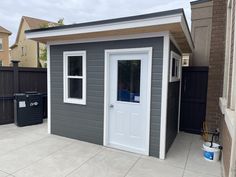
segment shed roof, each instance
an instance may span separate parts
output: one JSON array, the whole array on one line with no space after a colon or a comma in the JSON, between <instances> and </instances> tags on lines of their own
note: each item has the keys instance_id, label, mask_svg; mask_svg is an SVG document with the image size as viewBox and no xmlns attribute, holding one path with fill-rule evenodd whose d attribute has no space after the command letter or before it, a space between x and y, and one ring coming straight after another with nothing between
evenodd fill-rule
<instances>
[{"instance_id":1,"label":"shed roof","mask_svg":"<svg viewBox=\"0 0 236 177\"><path fill-rule=\"evenodd\" d=\"M127 17L97 21L68 25L60 26L38 29L27 30L25 35L29 38L40 42L47 43L54 41L64 41L69 40L91 38L104 37L118 35L138 34L143 33L152 33L156 32L169 31L176 39L182 51L189 53L192 51L194 45L192 39L186 19L183 9L177 9L173 10L147 14Z\"/></svg>"}]
</instances>

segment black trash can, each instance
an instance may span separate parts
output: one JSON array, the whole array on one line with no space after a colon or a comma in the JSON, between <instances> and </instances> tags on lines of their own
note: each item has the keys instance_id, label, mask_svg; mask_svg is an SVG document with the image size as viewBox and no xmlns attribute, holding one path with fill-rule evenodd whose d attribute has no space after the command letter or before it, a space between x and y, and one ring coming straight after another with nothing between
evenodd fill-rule
<instances>
[{"instance_id":1,"label":"black trash can","mask_svg":"<svg viewBox=\"0 0 236 177\"><path fill-rule=\"evenodd\" d=\"M35 92L27 92L25 93L19 93L14 95L15 99L14 100L14 116L15 124L20 127L22 126L33 125L38 124L43 122L43 103L42 94Z\"/></svg>"}]
</instances>

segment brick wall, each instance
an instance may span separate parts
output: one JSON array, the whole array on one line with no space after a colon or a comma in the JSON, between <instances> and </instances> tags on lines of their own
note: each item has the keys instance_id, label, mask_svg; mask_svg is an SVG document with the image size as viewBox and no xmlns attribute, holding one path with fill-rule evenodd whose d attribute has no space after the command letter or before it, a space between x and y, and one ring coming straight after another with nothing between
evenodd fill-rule
<instances>
[{"instance_id":1,"label":"brick wall","mask_svg":"<svg viewBox=\"0 0 236 177\"><path fill-rule=\"evenodd\" d=\"M226 10L227 4L226 0L213 0L213 16L212 23L211 46L210 50L209 69L208 92L207 100L207 104L206 121L210 130L214 130L214 129L219 127L221 117L222 117L219 106L219 99L222 95L223 86L224 64L225 43L226 15Z\"/></svg>"},{"instance_id":2,"label":"brick wall","mask_svg":"<svg viewBox=\"0 0 236 177\"><path fill-rule=\"evenodd\" d=\"M225 175L225 177L228 177L229 175L230 161L231 151L232 143L232 139L231 137L225 121L224 119L220 119L222 120L221 123L221 143L223 147L223 152L222 150L223 156L222 155L223 161L223 163Z\"/></svg>"}]
</instances>

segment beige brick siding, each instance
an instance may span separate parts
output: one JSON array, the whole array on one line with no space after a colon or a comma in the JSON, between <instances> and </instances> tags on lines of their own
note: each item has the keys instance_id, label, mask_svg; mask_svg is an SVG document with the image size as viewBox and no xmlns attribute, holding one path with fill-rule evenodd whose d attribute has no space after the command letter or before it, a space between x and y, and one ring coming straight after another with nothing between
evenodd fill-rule
<instances>
[{"instance_id":1,"label":"beige brick siding","mask_svg":"<svg viewBox=\"0 0 236 177\"><path fill-rule=\"evenodd\" d=\"M225 119L220 119L222 120L221 123L221 133L222 141L221 139L222 143L221 141L223 148L223 152L222 150L223 156L222 156L223 158L223 163L225 175L225 177L228 177L229 175L230 160L231 152L232 143L232 139L230 135L229 131L226 124Z\"/></svg>"},{"instance_id":2,"label":"beige brick siding","mask_svg":"<svg viewBox=\"0 0 236 177\"><path fill-rule=\"evenodd\" d=\"M223 86L224 64L225 43L226 15L226 10L227 4L226 0L214 0L213 3L213 14L212 25L211 44L210 53L209 66L209 70L208 89L207 104L206 121L210 130L212 130L219 127L220 122L220 118L222 117L219 106L218 105L219 99L222 95Z\"/></svg>"}]
</instances>

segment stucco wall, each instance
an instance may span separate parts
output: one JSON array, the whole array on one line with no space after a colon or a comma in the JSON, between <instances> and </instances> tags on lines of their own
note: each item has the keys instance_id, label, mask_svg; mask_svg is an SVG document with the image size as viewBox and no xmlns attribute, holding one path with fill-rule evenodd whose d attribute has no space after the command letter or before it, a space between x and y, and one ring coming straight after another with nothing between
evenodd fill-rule
<instances>
[{"instance_id":1,"label":"stucco wall","mask_svg":"<svg viewBox=\"0 0 236 177\"><path fill-rule=\"evenodd\" d=\"M20 60L19 66L28 67L38 67L37 57L38 58L37 42L27 39L25 34L24 31L29 29L29 27L25 21L23 21L22 25L21 30L19 33L19 39L16 47L12 48L11 52L10 53L11 58L16 60ZM46 46L43 44L39 44L40 48L42 48ZM40 53L40 50L39 51Z\"/></svg>"},{"instance_id":2,"label":"stucco wall","mask_svg":"<svg viewBox=\"0 0 236 177\"><path fill-rule=\"evenodd\" d=\"M194 3L191 4L192 16L192 22L191 31L193 39L195 46L195 48L192 55L191 65L196 66L208 66L209 64L210 48L211 40L212 20L213 5L213 1L206 1L206 2L194 4Z\"/></svg>"}]
</instances>

